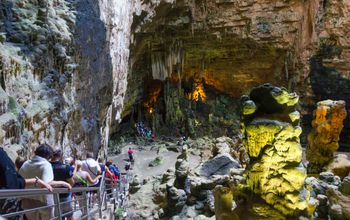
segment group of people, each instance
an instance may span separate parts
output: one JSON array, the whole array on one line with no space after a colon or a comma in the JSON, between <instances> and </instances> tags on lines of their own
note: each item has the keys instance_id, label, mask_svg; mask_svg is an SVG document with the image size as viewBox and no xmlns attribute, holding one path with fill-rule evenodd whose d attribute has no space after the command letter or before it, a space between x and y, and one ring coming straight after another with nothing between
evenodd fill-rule
<instances>
[{"instance_id":1,"label":"group of people","mask_svg":"<svg viewBox=\"0 0 350 220\"><path fill-rule=\"evenodd\" d=\"M155 137L155 133L153 132L152 131L150 128L145 126L143 122L138 122L140 123L136 123L136 129L138 133L138 135L144 138L146 138L153 141Z\"/></svg>"},{"instance_id":2,"label":"group of people","mask_svg":"<svg viewBox=\"0 0 350 220\"><path fill-rule=\"evenodd\" d=\"M104 163L104 159L95 160L92 152L87 152L85 160L78 160L71 158L67 158L63 164L63 152L59 149L54 149L47 144L41 144L36 149L32 158L26 161L20 158L16 159L14 164L4 150L0 146L0 189L8 189L41 188L45 188L51 191L55 188L68 188L69 190L73 187L96 187L100 185L102 174L104 172L110 184L120 179L120 172L118 167L111 161ZM0 199L0 215L22 210L54 205L53 194L43 196L39 196L21 199L21 202L17 199ZM69 220L73 219L72 199L77 199L83 215L87 213L86 200L78 192L77 194L69 193L65 194L60 194L60 200L62 213L65 213L65 218ZM50 207L25 214L25 218L29 220L44 220L54 218L54 208ZM19 216L11 219L21 219Z\"/></svg>"}]
</instances>

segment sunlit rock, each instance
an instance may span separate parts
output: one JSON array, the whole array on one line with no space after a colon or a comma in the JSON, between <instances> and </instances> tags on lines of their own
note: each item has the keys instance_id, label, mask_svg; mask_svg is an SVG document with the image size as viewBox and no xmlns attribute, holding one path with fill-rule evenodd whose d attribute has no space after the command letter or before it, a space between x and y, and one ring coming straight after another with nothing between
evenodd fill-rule
<instances>
[{"instance_id":1,"label":"sunlit rock","mask_svg":"<svg viewBox=\"0 0 350 220\"><path fill-rule=\"evenodd\" d=\"M340 133L343 127L343 121L346 116L345 101L338 101L326 100L317 103L317 108L314 112L314 119L312 122L313 130L309 133L308 138L308 145L306 155L306 157L309 162L308 167L308 171L312 173L317 173L322 171L322 169L330 163L333 157L333 153L337 150L339 146L338 142Z\"/></svg>"},{"instance_id":2,"label":"sunlit rock","mask_svg":"<svg viewBox=\"0 0 350 220\"><path fill-rule=\"evenodd\" d=\"M230 188L219 185L217 186L216 186L214 190L215 206L215 211L216 219L219 220L238 220L239 216L235 213L234 209L236 208L236 205L233 199L233 194Z\"/></svg>"},{"instance_id":3,"label":"sunlit rock","mask_svg":"<svg viewBox=\"0 0 350 220\"><path fill-rule=\"evenodd\" d=\"M295 109L299 97L294 93L289 93L284 88L280 88L267 84L254 88L250 94L250 100L244 98L243 109L244 103L253 102L258 106L257 110L251 115L242 114L242 124L244 137L243 142L250 157L250 163L248 167L247 179L247 183L251 191L259 195L269 204L282 213L287 216L298 216L311 214L313 210L310 204L310 194L304 186L306 175L306 170L302 163L302 152L299 137L302 131L298 124L298 114Z\"/></svg>"},{"instance_id":4,"label":"sunlit rock","mask_svg":"<svg viewBox=\"0 0 350 220\"><path fill-rule=\"evenodd\" d=\"M350 160L349 160L347 155L345 154L337 154L333 159L330 164L326 167L326 171L327 170L342 178L343 178L349 175L350 171Z\"/></svg>"}]
</instances>

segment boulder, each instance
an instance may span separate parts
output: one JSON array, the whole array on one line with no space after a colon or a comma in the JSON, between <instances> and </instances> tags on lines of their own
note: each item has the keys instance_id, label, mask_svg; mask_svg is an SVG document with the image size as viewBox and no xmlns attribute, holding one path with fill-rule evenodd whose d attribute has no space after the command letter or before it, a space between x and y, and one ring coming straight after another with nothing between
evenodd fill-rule
<instances>
[{"instance_id":1,"label":"boulder","mask_svg":"<svg viewBox=\"0 0 350 220\"><path fill-rule=\"evenodd\" d=\"M339 190L344 194L346 195L350 195L350 176L348 176L344 178L342 182Z\"/></svg>"},{"instance_id":2,"label":"boulder","mask_svg":"<svg viewBox=\"0 0 350 220\"><path fill-rule=\"evenodd\" d=\"M192 195L200 197L200 195L203 191L212 190L218 185L228 185L230 182L230 177L227 175L213 175L215 176L211 176L211 178L195 177L191 177L190 180L190 190Z\"/></svg>"},{"instance_id":3,"label":"boulder","mask_svg":"<svg viewBox=\"0 0 350 220\"><path fill-rule=\"evenodd\" d=\"M215 155L215 156L219 154L230 154L231 152L231 148L229 144L225 142L218 142L220 143L216 143L214 148L213 149L213 155Z\"/></svg>"},{"instance_id":4,"label":"boulder","mask_svg":"<svg viewBox=\"0 0 350 220\"><path fill-rule=\"evenodd\" d=\"M137 176L134 177L132 182L130 182L129 192L132 194L136 193L141 187L142 186L140 178Z\"/></svg>"},{"instance_id":5,"label":"boulder","mask_svg":"<svg viewBox=\"0 0 350 220\"><path fill-rule=\"evenodd\" d=\"M339 177L335 175L331 172L323 172L319 174L319 180L326 182L328 184L335 186L340 186L341 182L341 181L340 177Z\"/></svg>"},{"instance_id":6,"label":"boulder","mask_svg":"<svg viewBox=\"0 0 350 220\"><path fill-rule=\"evenodd\" d=\"M348 175L350 171L350 160L349 160L347 155L345 154L337 154L334 158L326 168L326 170L327 170L333 173L338 176L342 179Z\"/></svg>"},{"instance_id":7,"label":"boulder","mask_svg":"<svg viewBox=\"0 0 350 220\"><path fill-rule=\"evenodd\" d=\"M229 175L232 168L241 168L241 166L238 161L232 158L233 157L229 154L221 154L214 157L214 158L203 163L199 170L199 175L207 177L214 175Z\"/></svg>"},{"instance_id":8,"label":"boulder","mask_svg":"<svg viewBox=\"0 0 350 220\"><path fill-rule=\"evenodd\" d=\"M327 196L329 200L330 205L330 209L329 213L332 220L349 220L350 218L350 198L348 195L344 195L336 189L330 187L327 191Z\"/></svg>"},{"instance_id":9,"label":"boulder","mask_svg":"<svg viewBox=\"0 0 350 220\"><path fill-rule=\"evenodd\" d=\"M167 185L167 189L168 213L172 215L174 215L181 212L186 203L187 197L187 196L184 190L180 189L177 189L176 187L169 185Z\"/></svg>"},{"instance_id":10,"label":"boulder","mask_svg":"<svg viewBox=\"0 0 350 220\"><path fill-rule=\"evenodd\" d=\"M149 167L153 167L161 165L163 162L163 157L159 156L157 157L149 163Z\"/></svg>"}]
</instances>

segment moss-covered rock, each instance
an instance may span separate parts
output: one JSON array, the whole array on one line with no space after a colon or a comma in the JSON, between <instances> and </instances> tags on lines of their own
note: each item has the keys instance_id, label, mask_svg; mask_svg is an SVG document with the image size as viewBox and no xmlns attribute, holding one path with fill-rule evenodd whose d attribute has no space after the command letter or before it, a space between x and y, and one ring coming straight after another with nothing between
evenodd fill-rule
<instances>
[{"instance_id":1,"label":"moss-covered rock","mask_svg":"<svg viewBox=\"0 0 350 220\"><path fill-rule=\"evenodd\" d=\"M245 103L250 102L254 102L257 108L253 115L248 115L242 114L243 142L251 159L246 176L248 186L252 192L259 195L269 204L286 216L290 216L311 215L313 211L313 206L309 204L310 194L305 188L304 184L306 176L306 170L302 163L302 151L299 138L302 130L297 124L297 120L293 119L300 114L294 110L299 97L293 93L289 93L284 89L277 88L267 84L253 89L250 94L251 101L246 99L249 97L242 97Z\"/></svg>"}]
</instances>

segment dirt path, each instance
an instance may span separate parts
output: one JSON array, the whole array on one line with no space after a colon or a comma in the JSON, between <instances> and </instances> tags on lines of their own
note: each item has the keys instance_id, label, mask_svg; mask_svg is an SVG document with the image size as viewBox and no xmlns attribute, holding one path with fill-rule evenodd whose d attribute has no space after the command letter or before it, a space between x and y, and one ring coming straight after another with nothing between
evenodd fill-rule
<instances>
[{"instance_id":1,"label":"dirt path","mask_svg":"<svg viewBox=\"0 0 350 220\"><path fill-rule=\"evenodd\" d=\"M160 175L170 168L175 169L175 165L177 157L180 153L175 152L171 151L167 151L157 154L157 150L152 150L146 146L146 149L139 151L138 146L134 145L128 145L122 148L122 153L118 155L111 158L121 170L122 172L126 170L124 168L128 158L127 150L130 146L135 152L134 156L135 158L135 162L133 166L133 171L134 175L137 175L142 178L150 177ZM149 163L154 160L157 156L161 156L163 159L163 163L157 166L153 167L149 167ZM190 161L192 161L194 166L193 167L199 164L199 157L197 156L190 155Z\"/></svg>"},{"instance_id":2,"label":"dirt path","mask_svg":"<svg viewBox=\"0 0 350 220\"><path fill-rule=\"evenodd\" d=\"M125 171L124 167L128 159L127 149L131 146L135 153L134 155L135 161L133 165L133 171L134 175L138 175L139 177L144 178L163 174L166 170L170 168L174 168L177 156L179 155L179 153L168 151L157 154L157 150L150 150L149 148L139 151L137 145L129 145L122 148L122 153L116 156L111 158L122 171ZM153 167L149 167L149 163L154 160L157 156L161 156L163 159L163 163L157 166Z\"/></svg>"}]
</instances>

